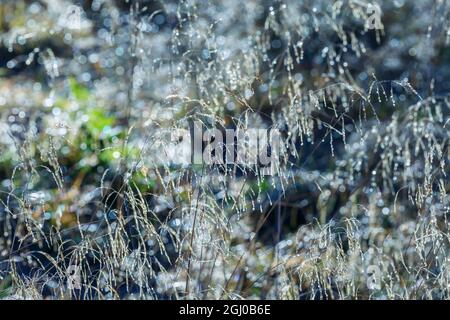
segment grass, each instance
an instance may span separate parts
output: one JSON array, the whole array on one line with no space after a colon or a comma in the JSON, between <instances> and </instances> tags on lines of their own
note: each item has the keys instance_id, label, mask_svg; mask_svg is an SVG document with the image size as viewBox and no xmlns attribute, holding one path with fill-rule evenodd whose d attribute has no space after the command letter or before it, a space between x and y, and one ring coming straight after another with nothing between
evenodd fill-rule
<instances>
[{"instance_id":1,"label":"grass","mask_svg":"<svg viewBox=\"0 0 450 320\"><path fill-rule=\"evenodd\" d=\"M82 1L80 29L67 28L61 20L72 1L60 0L58 5L43 1L18 1L0 6L0 298L5 299L449 299L449 149L449 66L445 54L449 46L448 2L427 1L414 2L382 1L382 28L374 30L367 28L369 2L365 1L238 1L215 1L206 6L194 1ZM206 129L278 129L281 134L280 161L273 176L262 176L257 167L241 165L181 165L182 141L169 141L164 137L180 129L192 132L197 121ZM67 271L76 267L76 279Z\"/></svg>"}]
</instances>

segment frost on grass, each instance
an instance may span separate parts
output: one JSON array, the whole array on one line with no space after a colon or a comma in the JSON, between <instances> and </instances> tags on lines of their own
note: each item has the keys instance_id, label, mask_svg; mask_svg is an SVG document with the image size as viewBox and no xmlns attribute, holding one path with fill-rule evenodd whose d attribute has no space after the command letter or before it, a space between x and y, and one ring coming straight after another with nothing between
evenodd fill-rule
<instances>
[{"instance_id":1,"label":"frost on grass","mask_svg":"<svg viewBox=\"0 0 450 320\"><path fill-rule=\"evenodd\" d=\"M370 28L372 1L213 1L206 5L200 1L93 1L43 0L0 3L0 296L9 299L69 298L84 299L350 299L449 299L449 172L450 6L448 1L380 1L382 17L376 29ZM195 123L220 130L277 129L281 134L280 158L273 176L263 175L257 166L184 164L178 160L189 155L190 143L180 133L174 141L166 138L174 133L193 132ZM75 288L68 270L78 269Z\"/></svg>"}]
</instances>

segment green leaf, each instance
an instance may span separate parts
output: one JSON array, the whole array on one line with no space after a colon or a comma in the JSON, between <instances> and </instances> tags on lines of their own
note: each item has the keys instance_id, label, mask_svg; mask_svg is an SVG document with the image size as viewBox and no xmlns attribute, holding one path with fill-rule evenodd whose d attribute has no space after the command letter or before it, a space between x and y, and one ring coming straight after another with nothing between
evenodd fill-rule
<instances>
[{"instance_id":1,"label":"green leaf","mask_svg":"<svg viewBox=\"0 0 450 320\"><path fill-rule=\"evenodd\" d=\"M94 137L98 137L102 131L106 129L107 127L111 127L114 123L114 118L106 115L105 111L103 109L99 108L93 108L89 110L88 115L89 118L87 122L87 128L90 134L94 136Z\"/></svg>"},{"instance_id":2,"label":"green leaf","mask_svg":"<svg viewBox=\"0 0 450 320\"><path fill-rule=\"evenodd\" d=\"M88 101L90 96L90 94L89 89L88 89L80 84L79 84L75 78L71 77L70 79L69 77L69 83L71 91L76 100L80 103L84 103Z\"/></svg>"}]
</instances>

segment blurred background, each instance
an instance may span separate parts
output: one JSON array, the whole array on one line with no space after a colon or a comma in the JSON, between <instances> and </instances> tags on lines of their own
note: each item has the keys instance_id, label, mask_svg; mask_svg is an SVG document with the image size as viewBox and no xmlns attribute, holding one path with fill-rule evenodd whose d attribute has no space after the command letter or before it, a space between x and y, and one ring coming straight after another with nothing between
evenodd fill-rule
<instances>
[{"instance_id":1,"label":"blurred background","mask_svg":"<svg viewBox=\"0 0 450 320\"><path fill-rule=\"evenodd\" d=\"M334 1L217 1L73 0L2 0L0 4L0 297L18 299L177 299L185 297L198 299L241 298L264 299L441 299L449 297L449 181L450 1L378 1L380 11L372 10L376 2L362 0ZM180 146L175 145L175 159L160 162L168 147L157 133L179 129L192 130L194 121L201 121L205 127L225 129L276 128L283 134L281 159L275 176L263 176L256 167L231 166L179 165L176 160ZM79 288L67 286L68 267L76 265Z\"/></svg>"}]
</instances>

